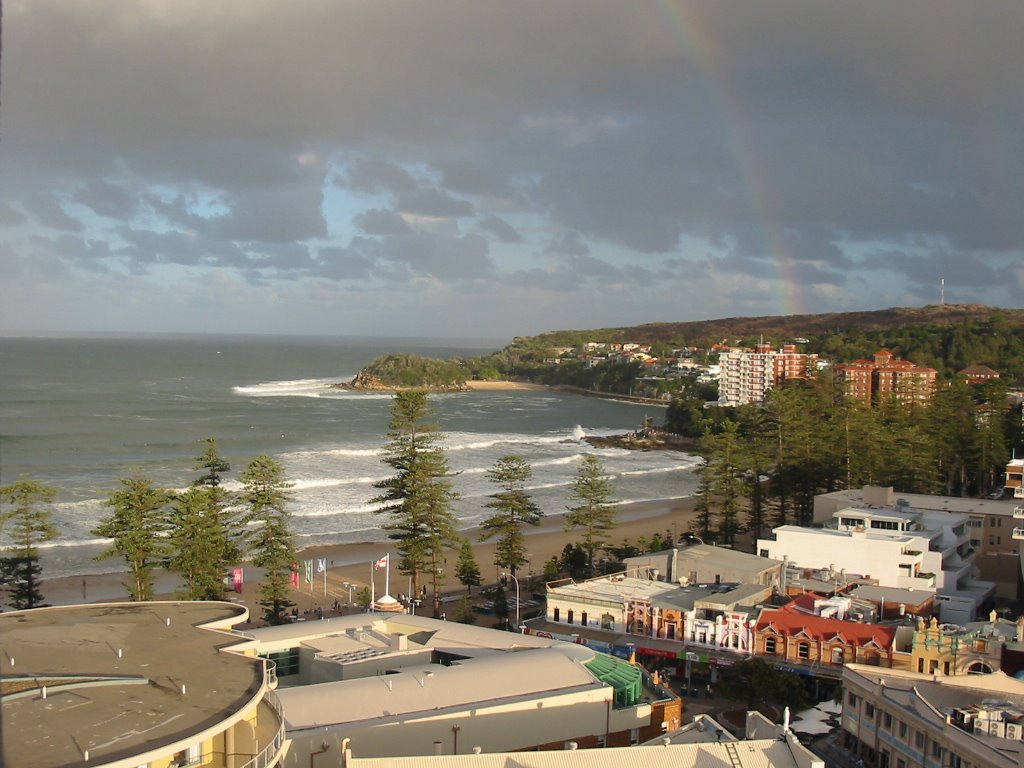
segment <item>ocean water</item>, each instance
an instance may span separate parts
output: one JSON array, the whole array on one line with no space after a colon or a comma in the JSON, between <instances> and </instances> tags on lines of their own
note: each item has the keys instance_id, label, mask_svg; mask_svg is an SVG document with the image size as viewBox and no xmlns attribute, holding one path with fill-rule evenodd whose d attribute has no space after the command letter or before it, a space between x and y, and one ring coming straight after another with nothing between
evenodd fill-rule
<instances>
[{"instance_id":1,"label":"ocean water","mask_svg":"<svg viewBox=\"0 0 1024 768\"><path fill-rule=\"evenodd\" d=\"M198 474L193 468L204 438L214 437L232 466L231 481L252 457L265 452L281 460L292 483L290 509L299 546L385 539L371 501L377 492L372 485L391 473L380 459L392 402L391 394L345 392L330 385L350 380L366 363L386 352L407 352L440 357L477 355L495 350L495 346L443 345L389 339L212 336L178 338L0 339L0 482L7 484L29 476L59 489L53 509L62 536L42 549L44 578L118 570L118 561L93 561L105 543L90 532L109 509L103 504L122 478L139 474L166 488L186 488ZM563 514L570 485L584 453L598 452L622 502L686 496L693 492L696 457L674 452L595 449L580 439L584 435L606 435L636 429L647 415L659 424L665 412L660 408L549 391L491 391L431 395L431 401L453 472L460 526L471 527L486 517L488 496L498 490L484 475L499 457L513 453L525 456L535 470L529 489L546 514Z\"/></svg>"}]
</instances>

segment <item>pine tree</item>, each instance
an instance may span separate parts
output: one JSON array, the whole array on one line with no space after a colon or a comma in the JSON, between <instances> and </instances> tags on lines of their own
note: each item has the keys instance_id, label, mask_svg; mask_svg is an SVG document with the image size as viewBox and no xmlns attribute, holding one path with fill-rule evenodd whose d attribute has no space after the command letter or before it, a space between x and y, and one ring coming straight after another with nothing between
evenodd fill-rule
<instances>
[{"instance_id":1,"label":"pine tree","mask_svg":"<svg viewBox=\"0 0 1024 768\"><path fill-rule=\"evenodd\" d=\"M221 598L224 590L223 578L225 573L222 563L221 531L215 520L208 512L208 489L194 486L176 495L170 507L167 537L170 551L163 567L168 571L179 575L185 584L179 596L188 600L212 600Z\"/></svg>"},{"instance_id":2,"label":"pine tree","mask_svg":"<svg viewBox=\"0 0 1024 768\"><path fill-rule=\"evenodd\" d=\"M482 581L480 569L475 557L470 541L467 539L462 542L459 552L459 556L456 571L456 578L465 586L467 586L468 595L472 595L472 587L481 585Z\"/></svg>"},{"instance_id":3,"label":"pine tree","mask_svg":"<svg viewBox=\"0 0 1024 768\"><path fill-rule=\"evenodd\" d=\"M272 625L287 623L287 610L295 605L288 597L292 587L291 578L297 558L296 547L289 523L290 515L286 507L289 497L287 490L292 485L286 480L283 465L271 456L262 454L251 461L241 476L242 488L240 496L247 509L245 521L256 524L249 543L253 564L264 569L264 577L260 585L261 605L264 609L264 619Z\"/></svg>"},{"instance_id":4,"label":"pine tree","mask_svg":"<svg viewBox=\"0 0 1024 768\"><path fill-rule=\"evenodd\" d=\"M52 511L47 508L40 508L39 504L50 505L56 496L56 489L34 480L25 480L0 487L0 502L13 508L0 513L0 530L6 529L6 538L11 544L3 549L0 558L0 582L8 587L10 604L15 610L29 609L43 606L43 596L40 590L42 570L39 561L38 545L56 538L59 532L52 520Z\"/></svg>"},{"instance_id":5,"label":"pine tree","mask_svg":"<svg viewBox=\"0 0 1024 768\"><path fill-rule=\"evenodd\" d=\"M614 489L611 479L606 473L600 460L593 454L586 454L573 483L569 498L571 502L577 502L576 506L569 506L565 521L565 530L582 529L583 535L583 548L587 554L587 571L590 576L594 576L594 551L610 543L606 534L616 526L617 511L613 497Z\"/></svg>"},{"instance_id":6,"label":"pine tree","mask_svg":"<svg viewBox=\"0 0 1024 768\"><path fill-rule=\"evenodd\" d=\"M523 530L524 525L538 525L543 513L523 487L532 475L532 469L524 457L515 455L508 455L498 459L494 467L487 471L487 478L502 487L501 491L493 495L486 506L497 512L482 523L480 538L481 542L498 535L494 564L502 568L508 568L514 576L520 566L528 562Z\"/></svg>"},{"instance_id":7,"label":"pine tree","mask_svg":"<svg viewBox=\"0 0 1024 768\"><path fill-rule=\"evenodd\" d=\"M741 451L738 425L731 421L726 423L722 433L715 435L708 435L701 441L702 449L707 456L703 471L709 486L712 503L717 512L718 524L717 534L725 544L732 545L740 528L740 514L745 507L743 473L739 464Z\"/></svg>"},{"instance_id":8,"label":"pine tree","mask_svg":"<svg viewBox=\"0 0 1024 768\"><path fill-rule=\"evenodd\" d=\"M711 526L714 512L708 463L704 461L698 467L696 471L698 486L696 490L694 508L696 515L691 524L691 530L698 535L703 543L711 542Z\"/></svg>"},{"instance_id":9,"label":"pine tree","mask_svg":"<svg viewBox=\"0 0 1024 768\"><path fill-rule=\"evenodd\" d=\"M384 492L371 501L381 505L377 512L389 515L391 521L381 526L395 543L400 556L399 571L411 578L413 594L418 594L421 575L427 575L433 587L434 616L439 617L441 612L440 586L443 575L444 551L457 542L456 520L451 508L458 495L453 491L447 458L438 446L440 435L438 427L430 422L432 416L425 391L411 390L395 393L388 435L390 442L385 449L383 461L396 470L396 474L374 485Z\"/></svg>"},{"instance_id":10,"label":"pine tree","mask_svg":"<svg viewBox=\"0 0 1024 768\"><path fill-rule=\"evenodd\" d=\"M223 597L225 575L229 567L241 560L241 529L235 513L231 511L232 494L223 488L222 475L230 470L230 464L221 456L215 438L203 439L204 450L194 468L206 470L184 494L179 495L171 509L168 537L172 545L172 552L165 565L166 569L182 576L185 582L184 597L195 600L214 600Z\"/></svg>"},{"instance_id":11,"label":"pine tree","mask_svg":"<svg viewBox=\"0 0 1024 768\"><path fill-rule=\"evenodd\" d=\"M230 465L221 455L216 440L212 438L207 438L202 441L205 447L202 456L198 458L195 468L207 470L192 484L206 489L206 513L210 519L210 528L216 538L215 552L218 559L216 563L211 563L211 571L225 572L228 566L238 562L241 558L242 529L239 515L231 510L235 500L233 494L224 489L222 483L222 476L230 470Z\"/></svg>"},{"instance_id":12,"label":"pine tree","mask_svg":"<svg viewBox=\"0 0 1024 768\"><path fill-rule=\"evenodd\" d=\"M124 559L129 569L130 579L125 585L133 601L147 601L153 598L154 568L167 556L167 547L164 535L167 530L167 507L173 497L170 492L153 486L149 479L138 476L122 479L120 488L112 493L105 503L114 510L91 532L97 536L113 539L111 546L95 558L101 560L117 556Z\"/></svg>"},{"instance_id":13,"label":"pine tree","mask_svg":"<svg viewBox=\"0 0 1024 768\"><path fill-rule=\"evenodd\" d=\"M476 613L473 609L473 606L469 596L463 596L459 602L458 610L454 619L459 623L472 625L476 623L477 617Z\"/></svg>"}]
</instances>

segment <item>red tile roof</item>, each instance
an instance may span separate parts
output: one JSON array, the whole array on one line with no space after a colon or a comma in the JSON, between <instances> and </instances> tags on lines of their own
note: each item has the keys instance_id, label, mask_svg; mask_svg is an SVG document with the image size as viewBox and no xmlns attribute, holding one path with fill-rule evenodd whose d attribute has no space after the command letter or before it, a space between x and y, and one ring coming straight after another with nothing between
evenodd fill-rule
<instances>
[{"instance_id":1,"label":"red tile roof","mask_svg":"<svg viewBox=\"0 0 1024 768\"><path fill-rule=\"evenodd\" d=\"M779 609L762 610L755 630L759 632L771 627L779 634L790 637L798 635L802 632L815 641L827 641L838 635L849 645L861 647L872 641L883 648L890 648L896 632L895 627L885 627L873 624L827 618L823 618L811 612L816 595L804 595Z\"/></svg>"}]
</instances>

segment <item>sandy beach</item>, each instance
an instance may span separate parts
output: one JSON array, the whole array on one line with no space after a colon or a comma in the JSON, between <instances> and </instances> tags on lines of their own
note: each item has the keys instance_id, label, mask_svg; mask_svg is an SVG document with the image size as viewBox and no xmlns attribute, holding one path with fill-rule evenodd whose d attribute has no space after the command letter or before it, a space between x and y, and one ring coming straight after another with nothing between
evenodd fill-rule
<instances>
[{"instance_id":1,"label":"sandy beach","mask_svg":"<svg viewBox=\"0 0 1024 768\"><path fill-rule=\"evenodd\" d=\"M398 557L387 540L306 548L299 559L326 559L326 586L323 574L315 574L312 585L303 583L289 595L300 612L319 608L328 609L337 601L343 605L348 602L349 590L344 584L352 584L352 598L374 578L376 595L380 597L384 591L385 576L383 570L373 571L373 563L391 551L393 562ZM694 500L689 497L619 505L618 524L609 539L616 545L667 533L679 535L688 530L694 517ZM51 579L43 578L42 591L48 604L55 605L126 600L128 594L123 582L128 574L122 572ZM565 545L579 541L578 531L564 531L563 515L546 516L539 525L525 530L530 560L519 572L521 583L528 576L542 574L545 561L560 555ZM501 572L494 564L494 541L480 542L478 529L466 529L460 533L471 541L485 584L497 581ZM245 582L241 594L225 593L225 597L244 601L254 619L261 617L262 611L258 604L258 572L250 566L245 566ZM172 574L158 572L156 586L159 599L173 599L179 582ZM466 590L453 576L458 553L452 550L448 556L444 592ZM392 595L408 592L407 579L392 567L390 577Z\"/></svg>"}]
</instances>

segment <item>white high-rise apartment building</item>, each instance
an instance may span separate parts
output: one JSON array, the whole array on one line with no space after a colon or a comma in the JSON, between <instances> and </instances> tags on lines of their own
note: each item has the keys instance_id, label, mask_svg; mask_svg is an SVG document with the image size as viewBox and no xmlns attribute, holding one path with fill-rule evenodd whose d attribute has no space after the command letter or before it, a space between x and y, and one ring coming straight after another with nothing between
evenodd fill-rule
<instances>
[{"instance_id":1,"label":"white high-rise apartment building","mask_svg":"<svg viewBox=\"0 0 1024 768\"><path fill-rule=\"evenodd\" d=\"M780 351L773 351L769 344L761 343L753 350L741 350L721 353L719 357L721 372L719 383L719 405L734 406L763 402L767 391L788 379L799 378L809 378L816 371L817 355L797 352L795 345L785 344Z\"/></svg>"}]
</instances>

